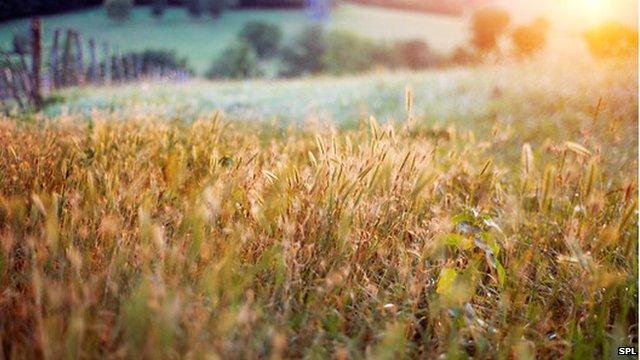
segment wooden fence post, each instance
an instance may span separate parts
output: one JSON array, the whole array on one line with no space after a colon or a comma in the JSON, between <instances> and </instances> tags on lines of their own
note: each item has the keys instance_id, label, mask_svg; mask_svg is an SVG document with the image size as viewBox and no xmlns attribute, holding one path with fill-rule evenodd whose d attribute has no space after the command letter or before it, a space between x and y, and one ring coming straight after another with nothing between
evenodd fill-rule
<instances>
[{"instance_id":1,"label":"wooden fence post","mask_svg":"<svg viewBox=\"0 0 640 360\"><path fill-rule=\"evenodd\" d=\"M8 80L7 82L6 77L4 71L0 71L0 100L2 100L9 97L10 95L10 90L8 84L7 86Z\"/></svg>"},{"instance_id":2,"label":"wooden fence post","mask_svg":"<svg viewBox=\"0 0 640 360\"><path fill-rule=\"evenodd\" d=\"M10 69L6 67L5 71L6 83L12 95L17 102L19 107L22 109L24 106L20 92L20 86L17 74L12 73Z\"/></svg>"},{"instance_id":3,"label":"wooden fence post","mask_svg":"<svg viewBox=\"0 0 640 360\"><path fill-rule=\"evenodd\" d=\"M120 52L116 49L114 58L115 64L114 69L115 67L115 74L114 78L118 81L123 81L124 79L124 72L123 57Z\"/></svg>"},{"instance_id":4,"label":"wooden fence post","mask_svg":"<svg viewBox=\"0 0 640 360\"><path fill-rule=\"evenodd\" d=\"M97 83L98 73L96 50L95 40L93 38L89 40L89 58L90 56L89 64L88 77L90 82L94 85Z\"/></svg>"},{"instance_id":5,"label":"wooden fence post","mask_svg":"<svg viewBox=\"0 0 640 360\"><path fill-rule=\"evenodd\" d=\"M106 42L103 43L104 61L103 80L105 84L110 84L111 80L111 76L112 64L111 57L109 49L109 44Z\"/></svg>"},{"instance_id":6,"label":"wooden fence post","mask_svg":"<svg viewBox=\"0 0 640 360\"><path fill-rule=\"evenodd\" d=\"M26 58L27 54L27 50L22 42L18 41L17 42L14 37L14 44L15 50L19 58L19 66L17 66L17 69L14 69L13 80L15 92L17 94L24 94L29 100L32 94L32 88L33 84L31 76L32 76L31 72L28 67ZM22 92L20 91L22 88Z\"/></svg>"},{"instance_id":7,"label":"wooden fence post","mask_svg":"<svg viewBox=\"0 0 640 360\"><path fill-rule=\"evenodd\" d=\"M53 38L53 42L51 50L50 59L50 66L51 78L53 82L53 88L57 88L61 86L60 66L59 59L59 45L60 31L59 29L55 29Z\"/></svg>"},{"instance_id":8,"label":"wooden fence post","mask_svg":"<svg viewBox=\"0 0 640 360\"><path fill-rule=\"evenodd\" d=\"M134 80L136 79L135 68L135 55L132 53L126 56L126 58L127 70L126 68L127 76L128 80Z\"/></svg>"},{"instance_id":9,"label":"wooden fence post","mask_svg":"<svg viewBox=\"0 0 640 360\"><path fill-rule=\"evenodd\" d=\"M18 41L14 41L15 51L19 58L20 66L21 70L24 72L28 72L28 68L26 58L27 53L27 49L24 48L24 44Z\"/></svg>"},{"instance_id":10,"label":"wooden fence post","mask_svg":"<svg viewBox=\"0 0 640 360\"><path fill-rule=\"evenodd\" d=\"M141 55L137 54L134 57L134 61L135 75L136 79L141 79L143 75L143 60Z\"/></svg>"},{"instance_id":11,"label":"wooden fence post","mask_svg":"<svg viewBox=\"0 0 640 360\"><path fill-rule=\"evenodd\" d=\"M64 47L63 59L62 68L63 73L62 75L63 81L63 85L68 86L75 85L74 73L73 69L72 48L72 44L73 32L70 28L66 33L66 37Z\"/></svg>"},{"instance_id":12,"label":"wooden fence post","mask_svg":"<svg viewBox=\"0 0 640 360\"><path fill-rule=\"evenodd\" d=\"M19 73L11 73L10 69L6 69L6 75L8 80L7 84L11 86L12 93L18 104L20 108L24 108L24 106L20 90L21 86L24 86L24 84L21 84L20 81L22 77Z\"/></svg>"},{"instance_id":13,"label":"wooden fence post","mask_svg":"<svg viewBox=\"0 0 640 360\"><path fill-rule=\"evenodd\" d=\"M125 81L129 81L130 79L130 72L131 74L130 65L130 56L126 55L123 55L122 57L123 71Z\"/></svg>"},{"instance_id":14,"label":"wooden fence post","mask_svg":"<svg viewBox=\"0 0 640 360\"><path fill-rule=\"evenodd\" d=\"M37 110L41 109L43 104L41 76L42 56L41 40L42 30L41 21L39 17L36 17L31 19L31 37L32 73L33 81L31 98Z\"/></svg>"},{"instance_id":15,"label":"wooden fence post","mask_svg":"<svg viewBox=\"0 0 640 360\"><path fill-rule=\"evenodd\" d=\"M81 36L78 31L73 30L73 35L76 49L75 58L75 71L77 80L80 85L84 82L85 73L84 68L83 51L83 47L82 43Z\"/></svg>"}]
</instances>

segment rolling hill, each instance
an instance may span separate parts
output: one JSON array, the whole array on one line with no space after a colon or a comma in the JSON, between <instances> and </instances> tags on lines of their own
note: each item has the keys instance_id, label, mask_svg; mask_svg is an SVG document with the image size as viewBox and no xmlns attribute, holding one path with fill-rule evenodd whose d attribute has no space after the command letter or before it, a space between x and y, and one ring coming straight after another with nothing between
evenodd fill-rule
<instances>
[{"instance_id":1,"label":"rolling hill","mask_svg":"<svg viewBox=\"0 0 640 360\"><path fill-rule=\"evenodd\" d=\"M303 10L228 10L218 19L204 18L193 20L183 8L169 8L162 20L152 19L148 7L135 7L130 19L122 23L117 23L107 18L102 9L98 8L64 14L43 17L44 35L45 42L50 42L54 28L67 28L71 26L80 32L84 38L94 38L99 42L108 41L121 51L143 50L148 48L159 49L174 49L180 55L187 57L191 66L199 73L204 73L214 59L233 39L246 22L257 20L278 24L282 27L286 37L291 37L310 23ZM467 40L467 26L462 18L441 15L418 13L352 4L344 4L335 11L332 18L326 26L331 29L343 29L353 31L363 36L380 39L425 39L434 49L446 53ZM6 48L11 46L13 34L27 32L28 20L22 19L0 24L0 46Z\"/></svg>"}]
</instances>

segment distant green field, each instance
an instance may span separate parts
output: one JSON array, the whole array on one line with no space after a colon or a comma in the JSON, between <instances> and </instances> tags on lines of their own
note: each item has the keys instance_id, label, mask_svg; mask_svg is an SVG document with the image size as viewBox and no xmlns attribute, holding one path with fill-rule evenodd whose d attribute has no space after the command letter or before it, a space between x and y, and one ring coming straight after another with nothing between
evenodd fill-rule
<instances>
[{"instance_id":1,"label":"distant green field","mask_svg":"<svg viewBox=\"0 0 640 360\"><path fill-rule=\"evenodd\" d=\"M116 114L125 113L129 116L155 116L191 120L221 110L227 118L266 121L277 119L287 122L299 122L311 118L324 122L352 123L367 119L370 114L375 114L380 121L403 120L406 114L404 100L406 86L412 89L415 115L433 122L478 128L479 119L496 118L505 123L529 124L527 131L539 132L538 126L543 123L550 133L568 131L564 124L572 120L578 112L572 106L579 99L590 99L590 112L604 93L620 91L631 94L635 81L627 74L636 74L636 63L632 61L598 62L587 56L570 60L555 60L542 56L531 61L497 65L488 65L477 68L454 68L421 72L381 72L335 78L330 76L293 79L234 81L208 81L196 79L182 83L149 82L107 87L89 87L64 90L60 93L64 101L50 106L45 111L46 115L56 116L62 113L80 113L88 115L97 110L112 111ZM578 116L588 118L593 114L588 112ZM582 75L591 71L597 74L587 77ZM612 87L608 81L618 85ZM596 75L605 73L608 77Z\"/></svg>"},{"instance_id":2,"label":"distant green field","mask_svg":"<svg viewBox=\"0 0 640 360\"><path fill-rule=\"evenodd\" d=\"M137 7L129 20L123 23L117 23L108 19L102 9L98 8L66 14L44 17L45 41L51 43L53 29L73 27L78 30L84 38L95 38L98 42L108 41L121 51L138 50L150 48L159 49L174 49L181 55L187 57L192 68L199 73L205 72L217 54L230 43L245 23L255 20L259 20L279 24L289 38L310 22L302 10L227 10L220 19L213 19L206 17L196 20L190 18L184 8L170 8L162 20L151 18L149 9L145 7ZM378 39L419 38L426 40L436 51L447 52L465 41L467 37L466 23L463 19L439 15L422 14L349 4L345 4L335 11L327 27L350 30L365 36ZM6 47L10 46L13 34L27 31L28 20L23 19L0 24L0 46Z\"/></svg>"}]
</instances>

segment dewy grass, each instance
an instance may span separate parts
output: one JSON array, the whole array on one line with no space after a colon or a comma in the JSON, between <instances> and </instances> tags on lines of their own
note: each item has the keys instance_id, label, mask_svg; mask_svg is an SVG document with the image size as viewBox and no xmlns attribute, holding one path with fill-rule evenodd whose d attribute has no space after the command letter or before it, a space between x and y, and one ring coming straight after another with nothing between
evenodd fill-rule
<instances>
[{"instance_id":1,"label":"dewy grass","mask_svg":"<svg viewBox=\"0 0 640 360\"><path fill-rule=\"evenodd\" d=\"M637 346L637 118L637 98L620 89L610 96L594 122L579 115L560 132L545 127L555 120L545 119L537 132L524 132L534 124L485 119L486 123L441 127L416 118L400 124L381 124L373 117L348 128L312 123L273 129L269 124L226 120L216 114L190 122L166 120L154 115L118 115L94 112L89 123L67 115L25 123L16 118L0 119L0 332L3 356L18 358L291 358L435 358L441 356L487 358L599 358L611 356L618 346ZM589 113L598 99L571 97L571 107ZM407 90L407 116L411 116L413 91Z\"/></svg>"}]
</instances>

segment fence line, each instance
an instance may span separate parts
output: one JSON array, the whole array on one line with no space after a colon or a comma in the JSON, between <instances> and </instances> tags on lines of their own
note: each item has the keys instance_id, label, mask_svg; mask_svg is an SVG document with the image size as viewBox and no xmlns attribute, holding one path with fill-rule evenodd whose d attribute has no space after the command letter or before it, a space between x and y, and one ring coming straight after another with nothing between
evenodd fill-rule
<instances>
[{"instance_id":1,"label":"fence line","mask_svg":"<svg viewBox=\"0 0 640 360\"><path fill-rule=\"evenodd\" d=\"M13 49L9 51L0 49L0 101L13 98L21 109L31 105L38 109L42 108L44 96L52 90L81 85L91 85L98 86L146 79L180 81L187 80L191 74L183 69L143 63L143 58L137 53L122 54L116 46L112 48L107 41L102 44L101 61L96 40L90 37L86 43L80 33L72 28L54 30L48 60L43 60L42 37L42 27L40 18L36 17L31 20L28 46L15 37ZM43 71L43 62L48 65L47 71Z\"/></svg>"}]
</instances>

